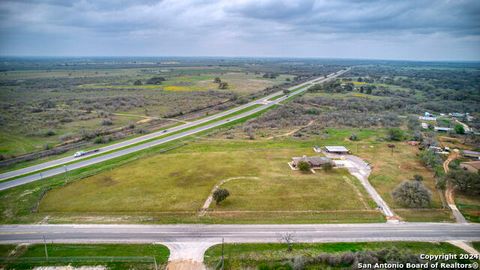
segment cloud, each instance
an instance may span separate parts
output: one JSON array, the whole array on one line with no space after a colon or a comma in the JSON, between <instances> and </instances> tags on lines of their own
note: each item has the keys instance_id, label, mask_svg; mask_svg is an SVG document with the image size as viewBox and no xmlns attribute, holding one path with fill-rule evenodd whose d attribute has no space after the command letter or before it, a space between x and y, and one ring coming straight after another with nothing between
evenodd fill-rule
<instances>
[{"instance_id":1,"label":"cloud","mask_svg":"<svg viewBox=\"0 0 480 270\"><path fill-rule=\"evenodd\" d=\"M446 59L480 59L480 0L404 0L400 1L380 0L234 0L162 0L74 0L70 1L52 0L2 0L0 4L0 54L57 54L78 55L87 54L102 55L106 54L121 55L200 55L315 56L342 57L348 50L349 56L364 57L421 57L424 47L435 46L436 55L424 52L429 58ZM367 44L377 49L377 53L357 50L358 44ZM343 47L343 55L336 51L338 47Z\"/></svg>"}]
</instances>

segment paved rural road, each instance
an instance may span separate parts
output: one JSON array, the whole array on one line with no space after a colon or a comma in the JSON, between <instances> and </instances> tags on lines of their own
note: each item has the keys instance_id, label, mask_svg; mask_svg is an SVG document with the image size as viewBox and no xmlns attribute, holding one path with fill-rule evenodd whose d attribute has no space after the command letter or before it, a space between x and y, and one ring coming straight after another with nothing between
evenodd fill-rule
<instances>
[{"instance_id":1,"label":"paved rural road","mask_svg":"<svg viewBox=\"0 0 480 270\"><path fill-rule=\"evenodd\" d=\"M0 174L0 180L23 175L29 173L33 173L39 170L50 168L41 172L14 179L13 180L0 182L0 191L39 180L69 171L98 163L115 158L162 144L197 133L208 130L245 117L266 109L283 101L293 95L299 94L307 90L312 84L324 82L340 75L348 71L348 69L328 75L327 78L319 78L288 88L291 90L299 87L303 87L282 97L272 101L268 101L269 98L282 94L282 92L278 92L235 108L221 113L179 126L170 129L166 132L160 131L112 145L101 148L99 153L121 149L116 151L102 155L98 155L93 157L87 156L80 158L67 157L14 171ZM262 105L254 109L234 116L228 119L221 120L199 127L141 144L138 143L188 128L211 121L256 104ZM73 163L59 167L52 168L51 167L78 160L78 162ZM120 148L135 144L139 144L123 149Z\"/></svg>"},{"instance_id":2,"label":"paved rural road","mask_svg":"<svg viewBox=\"0 0 480 270\"><path fill-rule=\"evenodd\" d=\"M198 224L182 225L97 225L93 224L83 225L4 225L0 226L0 244L42 243L45 236L47 242L62 243L161 243L170 248L170 261L186 260L202 262L205 249L221 242L222 238L228 243L243 243L278 242L282 234L292 233L295 242L333 242L408 241L480 241L480 224L436 223L402 223L396 224L378 223L370 224L334 224L290 225L202 225Z\"/></svg>"}]
</instances>

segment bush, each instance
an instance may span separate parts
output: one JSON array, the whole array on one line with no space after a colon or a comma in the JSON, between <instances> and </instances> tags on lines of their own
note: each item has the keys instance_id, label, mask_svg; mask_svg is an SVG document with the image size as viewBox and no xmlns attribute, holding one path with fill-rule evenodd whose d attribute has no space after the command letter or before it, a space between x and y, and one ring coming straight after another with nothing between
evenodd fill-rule
<instances>
[{"instance_id":1,"label":"bush","mask_svg":"<svg viewBox=\"0 0 480 270\"><path fill-rule=\"evenodd\" d=\"M165 79L164 77L153 77L149 79L146 82L146 84L154 85L158 85L162 83L162 82L166 80Z\"/></svg>"},{"instance_id":2,"label":"bush","mask_svg":"<svg viewBox=\"0 0 480 270\"><path fill-rule=\"evenodd\" d=\"M352 134L351 135L349 138L351 141L358 141L358 136L354 133Z\"/></svg>"},{"instance_id":3,"label":"bush","mask_svg":"<svg viewBox=\"0 0 480 270\"><path fill-rule=\"evenodd\" d=\"M228 89L229 86L227 82L220 82L218 88L221 89Z\"/></svg>"},{"instance_id":4,"label":"bush","mask_svg":"<svg viewBox=\"0 0 480 270\"><path fill-rule=\"evenodd\" d=\"M48 137L56 135L56 134L53 130L49 130L45 132L45 136Z\"/></svg>"},{"instance_id":5,"label":"bush","mask_svg":"<svg viewBox=\"0 0 480 270\"><path fill-rule=\"evenodd\" d=\"M404 138L404 134L402 130L398 128L392 128L388 130L387 135L388 140L395 141L402 141Z\"/></svg>"},{"instance_id":6,"label":"bush","mask_svg":"<svg viewBox=\"0 0 480 270\"><path fill-rule=\"evenodd\" d=\"M112 120L107 118L108 119L104 119L101 121L101 125L104 126L109 126L113 125L113 124Z\"/></svg>"},{"instance_id":7,"label":"bush","mask_svg":"<svg viewBox=\"0 0 480 270\"><path fill-rule=\"evenodd\" d=\"M394 189L392 193L393 197L397 203L407 207L414 208L421 208L428 207L431 202L431 192L424 186L422 182L418 181L404 181Z\"/></svg>"},{"instance_id":8,"label":"bush","mask_svg":"<svg viewBox=\"0 0 480 270\"><path fill-rule=\"evenodd\" d=\"M433 169L434 168L441 165L442 163L442 159L432 151L430 150L423 150L419 155L419 156L421 160L424 164L426 166Z\"/></svg>"},{"instance_id":9,"label":"bush","mask_svg":"<svg viewBox=\"0 0 480 270\"><path fill-rule=\"evenodd\" d=\"M454 129L457 134L465 134L465 130L463 125L459 124L455 125Z\"/></svg>"},{"instance_id":10,"label":"bush","mask_svg":"<svg viewBox=\"0 0 480 270\"><path fill-rule=\"evenodd\" d=\"M228 190L227 189L219 188L220 189L216 189L213 194L213 198L216 202L217 205L221 202L223 201L230 195Z\"/></svg>"},{"instance_id":11,"label":"bush","mask_svg":"<svg viewBox=\"0 0 480 270\"><path fill-rule=\"evenodd\" d=\"M416 174L413 176L413 179L416 181L423 181L423 176Z\"/></svg>"},{"instance_id":12,"label":"bush","mask_svg":"<svg viewBox=\"0 0 480 270\"><path fill-rule=\"evenodd\" d=\"M104 137L100 136L99 136L95 138L94 141L95 144L102 144L106 142L106 139Z\"/></svg>"},{"instance_id":13,"label":"bush","mask_svg":"<svg viewBox=\"0 0 480 270\"><path fill-rule=\"evenodd\" d=\"M139 86L143 84L142 83L140 80L136 80L134 83L135 86Z\"/></svg>"},{"instance_id":14,"label":"bush","mask_svg":"<svg viewBox=\"0 0 480 270\"><path fill-rule=\"evenodd\" d=\"M300 161L297 166L298 166L298 169L303 172L310 172L311 168L310 164L309 163L304 161Z\"/></svg>"}]
</instances>

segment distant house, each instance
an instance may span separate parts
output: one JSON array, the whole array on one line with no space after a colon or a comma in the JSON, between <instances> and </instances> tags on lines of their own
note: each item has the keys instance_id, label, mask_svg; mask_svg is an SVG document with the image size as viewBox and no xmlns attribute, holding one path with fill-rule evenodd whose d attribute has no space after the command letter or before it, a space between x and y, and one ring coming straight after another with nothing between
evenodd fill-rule
<instances>
[{"instance_id":1,"label":"distant house","mask_svg":"<svg viewBox=\"0 0 480 270\"><path fill-rule=\"evenodd\" d=\"M420 121L421 120L430 121L436 121L436 117L428 116L419 116Z\"/></svg>"},{"instance_id":2,"label":"distant house","mask_svg":"<svg viewBox=\"0 0 480 270\"><path fill-rule=\"evenodd\" d=\"M435 131L442 132L449 132L453 130L452 128L444 127L439 127L435 126L434 129Z\"/></svg>"},{"instance_id":3,"label":"distant house","mask_svg":"<svg viewBox=\"0 0 480 270\"><path fill-rule=\"evenodd\" d=\"M320 156L316 156L310 157L305 156L301 157L294 157L292 158L292 162L290 163L293 168L298 168L298 164L301 162L307 162L310 166L310 167L314 169L323 167L326 164L331 164L333 167L334 163L330 158Z\"/></svg>"},{"instance_id":4,"label":"distant house","mask_svg":"<svg viewBox=\"0 0 480 270\"><path fill-rule=\"evenodd\" d=\"M463 113L459 113L453 112L455 113L449 113L450 116L458 118L461 118L466 116L467 115Z\"/></svg>"},{"instance_id":5,"label":"distant house","mask_svg":"<svg viewBox=\"0 0 480 270\"><path fill-rule=\"evenodd\" d=\"M349 150L343 146L325 146L325 148L328 153L343 154L348 154L349 152Z\"/></svg>"},{"instance_id":6,"label":"distant house","mask_svg":"<svg viewBox=\"0 0 480 270\"><path fill-rule=\"evenodd\" d=\"M463 151L463 156L467 157L476 158L480 158L480 152L473 151L467 150L463 150L462 153Z\"/></svg>"},{"instance_id":7,"label":"distant house","mask_svg":"<svg viewBox=\"0 0 480 270\"><path fill-rule=\"evenodd\" d=\"M322 152L321 148L319 146L315 145L313 148L314 151L318 153Z\"/></svg>"},{"instance_id":8,"label":"distant house","mask_svg":"<svg viewBox=\"0 0 480 270\"><path fill-rule=\"evenodd\" d=\"M444 149L440 147L435 146L431 146L428 148L431 152L432 151L436 154L448 155L450 153Z\"/></svg>"},{"instance_id":9,"label":"distant house","mask_svg":"<svg viewBox=\"0 0 480 270\"><path fill-rule=\"evenodd\" d=\"M469 162L464 162L460 163L460 167L470 172L477 173L480 169L480 161L473 161Z\"/></svg>"},{"instance_id":10,"label":"distant house","mask_svg":"<svg viewBox=\"0 0 480 270\"><path fill-rule=\"evenodd\" d=\"M422 121L421 126L423 129L428 129L428 124L423 122Z\"/></svg>"}]
</instances>

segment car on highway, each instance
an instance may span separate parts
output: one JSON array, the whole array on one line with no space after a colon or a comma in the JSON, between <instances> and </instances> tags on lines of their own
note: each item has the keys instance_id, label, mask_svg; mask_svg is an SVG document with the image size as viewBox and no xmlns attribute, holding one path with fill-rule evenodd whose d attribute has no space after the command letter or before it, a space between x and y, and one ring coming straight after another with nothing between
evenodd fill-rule
<instances>
[{"instance_id":1,"label":"car on highway","mask_svg":"<svg viewBox=\"0 0 480 270\"><path fill-rule=\"evenodd\" d=\"M85 155L86 152L84 151L79 151L75 153L74 156L75 158L78 157Z\"/></svg>"},{"instance_id":2,"label":"car on highway","mask_svg":"<svg viewBox=\"0 0 480 270\"><path fill-rule=\"evenodd\" d=\"M85 151L79 151L74 154L74 158L80 157L85 155L101 151L98 149L93 149L95 150Z\"/></svg>"}]
</instances>

